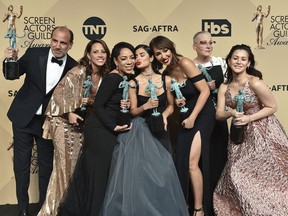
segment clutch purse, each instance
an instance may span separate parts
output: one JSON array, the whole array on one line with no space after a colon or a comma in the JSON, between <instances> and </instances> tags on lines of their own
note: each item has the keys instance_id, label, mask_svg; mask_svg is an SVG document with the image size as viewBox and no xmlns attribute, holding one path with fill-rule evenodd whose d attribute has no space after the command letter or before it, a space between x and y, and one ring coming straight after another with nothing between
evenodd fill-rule
<instances>
[{"instance_id":1,"label":"clutch purse","mask_svg":"<svg viewBox=\"0 0 288 216\"><path fill-rule=\"evenodd\" d=\"M77 121L79 125L83 125L84 123L84 121L86 117L87 113L87 109L83 110L80 108L78 108L73 112L83 118L83 121L82 121L78 119L77 120Z\"/></svg>"}]
</instances>

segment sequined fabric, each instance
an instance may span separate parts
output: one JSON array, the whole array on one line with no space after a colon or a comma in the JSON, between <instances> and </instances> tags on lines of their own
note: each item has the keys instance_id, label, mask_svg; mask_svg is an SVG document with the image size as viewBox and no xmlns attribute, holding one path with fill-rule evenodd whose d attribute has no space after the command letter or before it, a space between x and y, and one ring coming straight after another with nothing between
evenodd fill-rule
<instances>
[{"instance_id":1,"label":"sequined fabric","mask_svg":"<svg viewBox=\"0 0 288 216\"><path fill-rule=\"evenodd\" d=\"M80 107L80 103L82 95L82 85L85 74L85 70L79 67L75 67L61 80L55 89L47 108L46 113L47 116L43 126L44 131L42 136L53 140L54 147L53 170L50 179L47 191L46 199L38 215L41 216L56 215L59 203L65 191L71 176L74 170L83 141L82 127L73 126L69 123L67 118L65 118L63 114L74 111L75 109Z\"/></svg>"},{"instance_id":2,"label":"sequined fabric","mask_svg":"<svg viewBox=\"0 0 288 216\"><path fill-rule=\"evenodd\" d=\"M282 126L275 116L271 116L255 121L249 123L246 128L244 141L241 145L236 145L229 141L228 150L228 161L216 188L214 194L214 208L217 215L222 216L274 216L284 216L288 215L288 141L287 136ZM244 105L244 112L249 115L259 111L263 106L249 86L248 81L243 90L246 97L252 100ZM226 94L226 105L235 108L236 103L232 100L229 85Z\"/></svg>"}]
</instances>

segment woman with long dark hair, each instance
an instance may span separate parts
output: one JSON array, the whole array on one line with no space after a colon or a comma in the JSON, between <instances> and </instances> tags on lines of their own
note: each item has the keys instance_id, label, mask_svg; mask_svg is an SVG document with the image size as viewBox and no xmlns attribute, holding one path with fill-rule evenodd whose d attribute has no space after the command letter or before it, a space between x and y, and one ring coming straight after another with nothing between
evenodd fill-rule
<instances>
[{"instance_id":1,"label":"woman with long dark hair","mask_svg":"<svg viewBox=\"0 0 288 216\"><path fill-rule=\"evenodd\" d=\"M262 81L262 73L255 68L255 59L250 47L246 45L242 44L233 46L226 59L228 65L227 74L227 82L222 84L219 88L216 116L217 120L225 120L232 117L232 124L239 126L244 127L244 139L242 143L238 144L229 139L228 148L228 160L214 193L214 205L215 213L222 216L259 215L288 215L288 204L287 200L288 188L288 138L282 126L274 114L277 109L277 104L271 92L266 84ZM237 98L240 91L242 96L243 112L236 111L237 103Z\"/></svg>"},{"instance_id":2,"label":"woman with long dark hair","mask_svg":"<svg viewBox=\"0 0 288 216\"><path fill-rule=\"evenodd\" d=\"M43 137L47 139L52 139L54 147L53 168L48 187L45 201L38 215L40 216L49 215L56 215L58 206L74 170L77 159L83 144L83 130L82 123L88 112L90 113L95 96L101 83L102 78L106 76L109 71L110 52L105 42L101 40L92 40L87 45L84 51L84 55L79 61L78 65L71 69L57 85L50 100L45 113L46 117L43 127ZM85 90L89 93L84 96L83 85L87 79L90 80L90 86ZM81 108L85 106L85 112L81 113Z\"/></svg>"},{"instance_id":3,"label":"woman with long dark hair","mask_svg":"<svg viewBox=\"0 0 288 216\"><path fill-rule=\"evenodd\" d=\"M177 135L176 154L176 167L187 205L192 206L194 215L209 215L212 210L212 202L209 179L209 153L210 137L214 127L215 119L215 110L210 95L210 91L204 77L192 60L183 56L176 51L175 44L169 39L163 36L157 36L151 40L150 45L159 64L166 66L164 73L172 77L182 86L181 90L183 95L182 99L176 99L176 104L179 108L185 105L189 110L185 113L180 113L180 122ZM193 198L191 203L189 197ZM190 180L192 184L190 188Z\"/></svg>"},{"instance_id":4,"label":"woman with long dark hair","mask_svg":"<svg viewBox=\"0 0 288 216\"><path fill-rule=\"evenodd\" d=\"M76 166L71 182L60 206L58 215L73 216L93 216L98 215L102 206L104 198L109 174L113 151L117 143L117 135L122 132L131 129L130 125L118 125L117 122L121 107L123 88L119 88L119 84L123 81L124 76L130 76L134 71L135 58L134 53L134 48L131 44L124 42L119 42L113 48L111 54L111 72L103 79L96 96L93 106L93 111L86 119L84 125L84 139L83 150Z\"/></svg>"},{"instance_id":5,"label":"woman with long dark hair","mask_svg":"<svg viewBox=\"0 0 288 216\"><path fill-rule=\"evenodd\" d=\"M114 151L108 185L102 211L100 216L123 215L131 216L135 215L139 216L158 215L188 216L188 210L179 181L172 156L170 140L167 131L167 118L173 111L173 97L170 91L171 78L160 74L153 65L154 56L152 51L149 46L141 44L135 48L136 66L136 77L130 81L129 93L131 114L135 117L132 121L132 129L126 133L119 134L118 139L119 145L116 146ZM155 92L147 91L152 84L156 88ZM157 100L153 99L153 94L157 95ZM157 116L154 115L156 110Z\"/></svg>"}]
</instances>

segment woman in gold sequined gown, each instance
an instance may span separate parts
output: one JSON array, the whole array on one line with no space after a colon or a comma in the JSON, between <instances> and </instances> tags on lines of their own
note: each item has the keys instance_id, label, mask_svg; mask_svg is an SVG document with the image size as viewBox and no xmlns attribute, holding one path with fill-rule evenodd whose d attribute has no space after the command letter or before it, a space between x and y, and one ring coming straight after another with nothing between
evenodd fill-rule
<instances>
[{"instance_id":1,"label":"woman in gold sequined gown","mask_svg":"<svg viewBox=\"0 0 288 216\"><path fill-rule=\"evenodd\" d=\"M227 78L227 82L221 85L219 90L216 116L218 120L222 120L232 117L232 123L244 126L245 140L240 144L236 144L229 140L228 151L228 160L214 193L214 208L217 215L222 216L247 216L266 215L280 216L288 215L288 138L281 124L274 115L277 109L277 104L272 94L267 86L262 80L262 73L254 68L255 64L254 56L249 46L243 45L235 45L231 50L226 59L228 63ZM241 89L245 99L242 113L235 110L236 105L235 96Z\"/></svg>"},{"instance_id":2,"label":"woman in gold sequined gown","mask_svg":"<svg viewBox=\"0 0 288 216\"><path fill-rule=\"evenodd\" d=\"M54 147L53 170L50 179L47 191L46 200L37 216L57 215L57 209L71 177L83 143L83 133L82 122L90 110L89 105L93 103L99 86L103 77L109 72L109 68L108 64L110 56L110 52L105 42L100 40L93 40L88 43L84 52L84 56L80 60L78 65L69 71L65 77L61 80L55 89L46 110L46 119L43 126L44 130L43 137L48 138L53 140ZM87 81L91 84L86 89L88 93L85 93L84 85ZM86 108L86 112L80 109L84 104Z\"/></svg>"}]
</instances>

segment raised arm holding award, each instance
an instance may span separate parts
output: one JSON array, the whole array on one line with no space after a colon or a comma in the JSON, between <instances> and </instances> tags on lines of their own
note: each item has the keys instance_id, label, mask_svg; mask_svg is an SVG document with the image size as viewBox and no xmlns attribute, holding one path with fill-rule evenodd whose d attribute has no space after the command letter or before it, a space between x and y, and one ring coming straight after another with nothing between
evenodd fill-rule
<instances>
[{"instance_id":1,"label":"raised arm holding award","mask_svg":"<svg viewBox=\"0 0 288 216\"><path fill-rule=\"evenodd\" d=\"M13 7L11 4L8 8L8 12L5 13L4 16L3 22L7 21L8 25L7 32L6 32L4 37L9 39L9 44L10 49L14 52L18 52L16 44L16 38L20 38L26 36L18 36L16 33L16 18L20 18L22 14L23 10L23 6L20 6L20 14L18 15L19 14L13 12ZM5 60L4 68L4 75L7 80L10 80L19 79L20 75L19 74L19 68L17 60L17 57L13 58L14 57Z\"/></svg>"}]
</instances>

